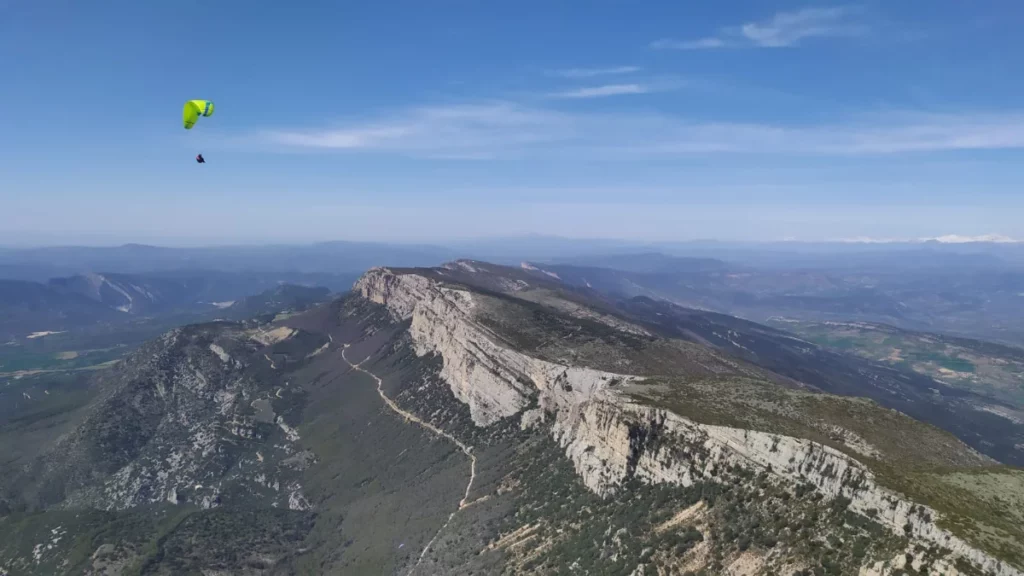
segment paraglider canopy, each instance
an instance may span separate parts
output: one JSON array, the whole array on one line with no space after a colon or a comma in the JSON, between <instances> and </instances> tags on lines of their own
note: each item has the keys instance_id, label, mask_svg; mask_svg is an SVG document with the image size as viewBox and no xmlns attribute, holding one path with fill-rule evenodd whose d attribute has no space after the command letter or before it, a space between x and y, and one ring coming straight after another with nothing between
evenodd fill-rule
<instances>
[{"instance_id":1,"label":"paraglider canopy","mask_svg":"<svg viewBox=\"0 0 1024 576\"><path fill-rule=\"evenodd\" d=\"M214 105L212 101L204 100L190 100L185 103L183 111L183 123L185 129L191 129L196 123L200 116L208 117L212 115L214 111Z\"/></svg>"}]
</instances>

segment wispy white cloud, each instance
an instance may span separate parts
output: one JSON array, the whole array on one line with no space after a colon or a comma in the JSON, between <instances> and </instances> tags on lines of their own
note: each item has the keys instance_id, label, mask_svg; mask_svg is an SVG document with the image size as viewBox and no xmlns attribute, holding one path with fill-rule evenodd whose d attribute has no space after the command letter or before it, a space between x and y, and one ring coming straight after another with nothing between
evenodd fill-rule
<instances>
[{"instance_id":1,"label":"wispy white cloud","mask_svg":"<svg viewBox=\"0 0 1024 576\"><path fill-rule=\"evenodd\" d=\"M571 154L600 156L626 160L647 157L707 154L738 154L816 156L858 156L979 150L1024 150L1024 112L941 114L895 113L865 116L836 122L811 125L715 122L664 114L638 113L577 112L503 102L485 104L427 107L404 110L377 120L312 130L279 130L262 133L262 140L288 148L329 149L385 153L417 157L457 159L482 159L514 156ZM582 98L619 93L619 89L603 92L593 90Z\"/></svg>"},{"instance_id":2,"label":"wispy white cloud","mask_svg":"<svg viewBox=\"0 0 1024 576\"><path fill-rule=\"evenodd\" d=\"M413 108L400 111L379 120L327 128L298 130L272 130L261 134L265 140L288 147L391 152L414 156L453 159L486 159L513 148L526 148L565 138L561 133L568 129L561 115L540 109L534 109L507 102Z\"/></svg>"},{"instance_id":3,"label":"wispy white cloud","mask_svg":"<svg viewBox=\"0 0 1024 576\"><path fill-rule=\"evenodd\" d=\"M855 19L859 11L852 7L806 8L792 12L780 12L767 20L744 23L738 26L722 28L716 36L687 40L663 39L652 42L650 46L655 49L695 50L751 47L774 48L797 46L801 41L809 38L858 36L866 32L866 27Z\"/></svg>"},{"instance_id":4,"label":"wispy white cloud","mask_svg":"<svg viewBox=\"0 0 1024 576\"><path fill-rule=\"evenodd\" d=\"M857 11L849 7L834 7L830 8L809 8L794 12L777 14L770 21L749 23L742 25L739 32L742 36L756 45L766 47L782 47L794 45L806 38L819 37L854 36L864 33L864 27L852 21L852 17Z\"/></svg>"},{"instance_id":5,"label":"wispy white cloud","mask_svg":"<svg viewBox=\"0 0 1024 576\"><path fill-rule=\"evenodd\" d=\"M574 99L585 99L624 95L646 94L652 91L651 87L645 85L632 83L633 84L615 84L580 88L559 92L552 93L548 96L555 98Z\"/></svg>"},{"instance_id":6,"label":"wispy white cloud","mask_svg":"<svg viewBox=\"0 0 1024 576\"><path fill-rule=\"evenodd\" d=\"M690 50L694 50L723 48L727 46L726 41L720 38L714 37L709 37L693 40L685 40L663 39L652 42L650 46L655 49Z\"/></svg>"},{"instance_id":7,"label":"wispy white cloud","mask_svg":"<svg viewBox=\"0 0 1024 576\"><path fill-rule=\"evenodd\" d=\"M615 66L617 67L594 68L574 68L548 71L547 75L564 78L590 78L611 75L621 75L639 72L641 68L637 66Z\"/></svg>"},{"instance_id":8,"label":"wispy white cloud","mask_svg":"<svg viewBox=\"0 0 1024 576\"><path fill-rule=\"evenodd\" d=\"M348 130L325 131L289 132L274 133L274 139L283 144L304 147L313 147L347 149L360 149L373 148L385 145L390 141L397 141L410 135L415 129L413 125L397 125L374 127L370 126Z\"/></svg>"},{"instance_id":9,"label":"wispy white cloud","mask_svg":"<svg viewBox=\"0 0 1024 576\"><path fill-rule=\"evenodd\" d=\"M843 122L805 126L789 126L782 124L677 122L666 124L665 134L646 148L651 151L658 150L668 153L731 153L853 156L858 155L880 155L948 151L1011 149L1024 149L1024 113L999 114L928 115L894 113L859 118Z\"/></svg>"}]
</instances>

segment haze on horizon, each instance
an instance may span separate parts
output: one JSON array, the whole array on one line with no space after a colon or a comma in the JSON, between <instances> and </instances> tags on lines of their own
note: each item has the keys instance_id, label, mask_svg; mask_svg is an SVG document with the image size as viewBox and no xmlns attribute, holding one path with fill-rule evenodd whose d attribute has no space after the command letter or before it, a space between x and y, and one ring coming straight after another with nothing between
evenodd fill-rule
<instances>
[{"instance_id":1,"label":"haze on horizon","mask_svg":"<svg viewBox=\"0 0 1024 576\"><path fill-rule=\"evenodd\" d=\"M121 0L92 5L17 0L0 5L0 49L7 63L0 103L9 111L0 140L0 246L134 243L172 245L296 243L335 240L441 243L468 239L535 235L659 242L709 239L749 241L930 238L949 235L1023 238L1024 108L1020 104L1024 50L1018 32L1024 8L993 2L792 2L685 5L661 0L643 4L526 1L514 5L392 2L353 6L318 1L285 10L273 3L140 3ZM218 113L187 133L180 126L181 104L192 97L215 100ZM201 151L209 162L198 166L191 158Z\"/></svg>"}]
</instances>

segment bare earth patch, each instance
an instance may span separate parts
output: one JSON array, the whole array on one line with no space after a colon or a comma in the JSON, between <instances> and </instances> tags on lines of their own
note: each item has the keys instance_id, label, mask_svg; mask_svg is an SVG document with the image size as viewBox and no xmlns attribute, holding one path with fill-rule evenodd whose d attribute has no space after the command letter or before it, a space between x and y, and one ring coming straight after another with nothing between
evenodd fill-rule
<instances>
[{"instance_id":1,"label":"bare earth patch","mask_svg":"<svg viewBox=\"0 0 1024 576\"><path fill-rule=\"evenodd\" d=\"M282 326L268 331L258 330L251 333L251 338L265 345L271 345L286 340L294 335L296 331L294 329Z\"/></svg>"},{"instance_id":2,"label":"bare earth patch","mask_svg":"<svg viewBox=\"0 0 1024 576\"><path fill-rule=\"evenodd\" d=\"M690 522L698 520L702 517L705 506L704 502L701 501L681 511L671 518L655 528L655 532L662 533L666 531L679 526L685 522Z\"/></svg>"},{"instance_id":3,"label":"bare earth patch","mask_svg":"<svg viewBox=\"0 0 1024 576\"><path fill-rule=\"evenodd\" d=\"M739 555L726 569L725 574L732 576L755 576L763 573L765 563L765 559L763 555L751 550L749 550Z\"/></svg>"}]
</instances>

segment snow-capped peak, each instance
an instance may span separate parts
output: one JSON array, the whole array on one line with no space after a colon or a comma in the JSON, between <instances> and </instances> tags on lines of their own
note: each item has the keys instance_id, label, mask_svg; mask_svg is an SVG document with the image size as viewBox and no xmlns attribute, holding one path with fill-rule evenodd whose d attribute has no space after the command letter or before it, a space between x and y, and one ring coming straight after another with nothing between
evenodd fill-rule
<instances>
[{"instance_id":1,"label":"snow-capped peak","mask_svg":"<svg viewBox=\"0 0 1024 576\"><path fill-rule=\"evenodd\" d=\"M949 234L935 237L911 238L884 238L862 237L847 238L839 240L839 242L848 243L877 244L900 243L917 243L936 242L946 244L987 243L998 243L1002 244L1019 243L1024 242L1024 240L1020 240L1001 234L988 234L972 236L953 234Z\"/></svg>"},{"instance_id":2,"label":"snow-capped peak","mask_svg":"<svg viewBox=\"0 0 1024 576\"><path fill-rule=\"evenodd\" d=\"M988 234L976 236L965 236L952 234L950 235L945 235L930 239L942 243L972 243L976 242L993 243L1018 243L1022 241L1000 234Z\"/></svg>"}]
</instances>

